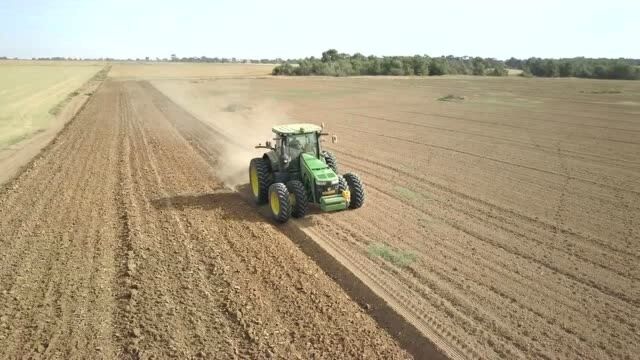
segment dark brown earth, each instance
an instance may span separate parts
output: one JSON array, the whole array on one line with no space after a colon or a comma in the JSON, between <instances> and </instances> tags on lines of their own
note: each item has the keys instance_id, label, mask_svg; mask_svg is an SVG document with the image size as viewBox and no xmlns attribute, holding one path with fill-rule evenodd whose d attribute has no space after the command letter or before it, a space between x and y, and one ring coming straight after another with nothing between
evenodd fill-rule
<instances>
[{"instance_id":1,"label":"dark brown earth","mask_svg":"<svg viewBox=\"0 0 640 360\"><path fill-rule=\"evenodd\" d=\"M211 164L185 138L176 124L197 122L145 82L109 80L92 96L82 111L42 154L0 192L0 358L165 358L169 357L262 358L273 356L284 358L406 358L410 356L356 303L287 237L237 194L226 190L211 170Z\"/></svg>"}]
</instances>

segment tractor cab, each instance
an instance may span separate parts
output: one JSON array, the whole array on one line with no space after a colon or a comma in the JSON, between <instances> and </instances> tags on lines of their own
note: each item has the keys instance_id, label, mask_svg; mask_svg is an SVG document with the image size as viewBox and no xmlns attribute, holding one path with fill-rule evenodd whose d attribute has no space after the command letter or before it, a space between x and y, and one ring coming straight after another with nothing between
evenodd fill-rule
<instances>
[{"instance_id":1,"label":"tractor cab","mask_svg":"<svg viewBox=\"0 0 640 360\"><path fill-rule=\"evenodd\" d=\"M316 125L310 124L291 124L287 125L277 125L271 129L276 136L274 139L276 145L272 148L275 154L279 159L281 170L296 170L294 169L289 169L291 164L299 164L300 156L304 153L319 158L320 153L319 138L322 134L322 128ZM270 145L268 141L267 146Z\"/></svg>"}]
</instances>

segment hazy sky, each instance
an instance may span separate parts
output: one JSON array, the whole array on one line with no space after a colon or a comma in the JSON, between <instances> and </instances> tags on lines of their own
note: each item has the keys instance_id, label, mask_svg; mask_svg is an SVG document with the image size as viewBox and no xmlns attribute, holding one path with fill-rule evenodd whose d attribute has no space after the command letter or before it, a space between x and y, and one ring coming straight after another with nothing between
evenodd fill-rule
<instances>
[{"instance_id":1,"label":"hazy sky","mask_svg":"<svg viewBox=\"0 0 640 360\"><path fill-rule=\"evenodd\" d=\"M52 56L133 58L141 57L195 56L253 58L290 58L318 56L326 49L335 48L342 52L381 55L471 55L504 59L510 57L627 57L640 58L640 1L544 0L525 1L471 0L444 1L394 0L381 1L317 0L234 1L90 0L79 1L65 0L0 0L0 56L31 58Z\"/></svg>"}]
</instances>

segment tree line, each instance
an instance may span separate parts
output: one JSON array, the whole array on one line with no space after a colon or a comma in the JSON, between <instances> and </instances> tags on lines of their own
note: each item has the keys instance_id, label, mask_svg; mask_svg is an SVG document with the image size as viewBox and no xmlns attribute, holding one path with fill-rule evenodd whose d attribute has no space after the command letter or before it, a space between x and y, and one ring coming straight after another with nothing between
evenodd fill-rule
<instances>
[{"instance_id":1,"label":"tree line","mask_svg":"<svg viewBox=\"0 0 640 360\"><path fill-rule=\"evenodd\" d=\"M439 75L452 74L475 75L506 76L507 71L503 62L492 58L443 56L433 58L425 55L405 56L387 56L383 57L365 56L359 53L352 55L341 53L334 49L323 52L321 58L312 57L298 60L289 61L273 69L273 75L315 75L338 76L377 75L390 75L394 76L407 75Z\"/></svg>"},{"instance_id":2,"label":"tree line","mask_svg":"<svg viewBox=\"0 0 640 360\"><path fill-rule=\"evenodd\" d=\"M507 68L523 70L521 76L558 77L575 77L605 79L640 79L640 59L594 59L586 58L552 59L531 58L523 60L512 58L504 62L493 58L444 56L440 57L430 57L426 55L406 56L367 56L357 53L352 55L338 52L335 48L324 52L320 58L311 57L297 60L290 60L274 68L273 75L295 75L299 76L314 75L337 76L378 75L416 75L420 76L454 74L469 75L508 76Z\"/></svg>"},{"instance_id":3,"label":"tree line","mask_svg":"<svg viewBox=\"0 0 640 360\"><path fill-rule=\"evenodd\" d=\"M600 58L596 59L579 57L580 58L554 59L531 58L524 60L512 58L504 62L506 66L511 68L523 70L523 76L556 77L572 77L602 79L613 79L636 80L640 79L640 60L636 59L612 59Z\"/></svg>"}]
</instances>

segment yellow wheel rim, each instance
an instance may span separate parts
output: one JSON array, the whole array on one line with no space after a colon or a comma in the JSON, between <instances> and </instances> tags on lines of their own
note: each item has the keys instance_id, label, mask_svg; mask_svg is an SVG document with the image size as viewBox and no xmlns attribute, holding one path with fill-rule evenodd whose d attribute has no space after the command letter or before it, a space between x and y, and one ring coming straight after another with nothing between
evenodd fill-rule
<instances>
[{"instance_id":1,"label":"yellow wheel rim","mask_svg":"<svg viewBox=\"0 0 640 360\"><path fill-rule=\"evenodd\" d=\"M272 192L270 196L270 204L272 211L274 215L278 215L280 212L280 206L279 199L276 192Z\"/></svg>"},{"instance_id":2,"label":"yellow wheel rim","mask_svg":"<svg viewBox=\"0 0 640 360\"><path fill-rule=\"evenodd\" d=\"M259 182L257 174L257 169L253 165L250 170L250 181L253 193L255 197L258 197L259 193Z\"/></svg>"}]
</instances>

